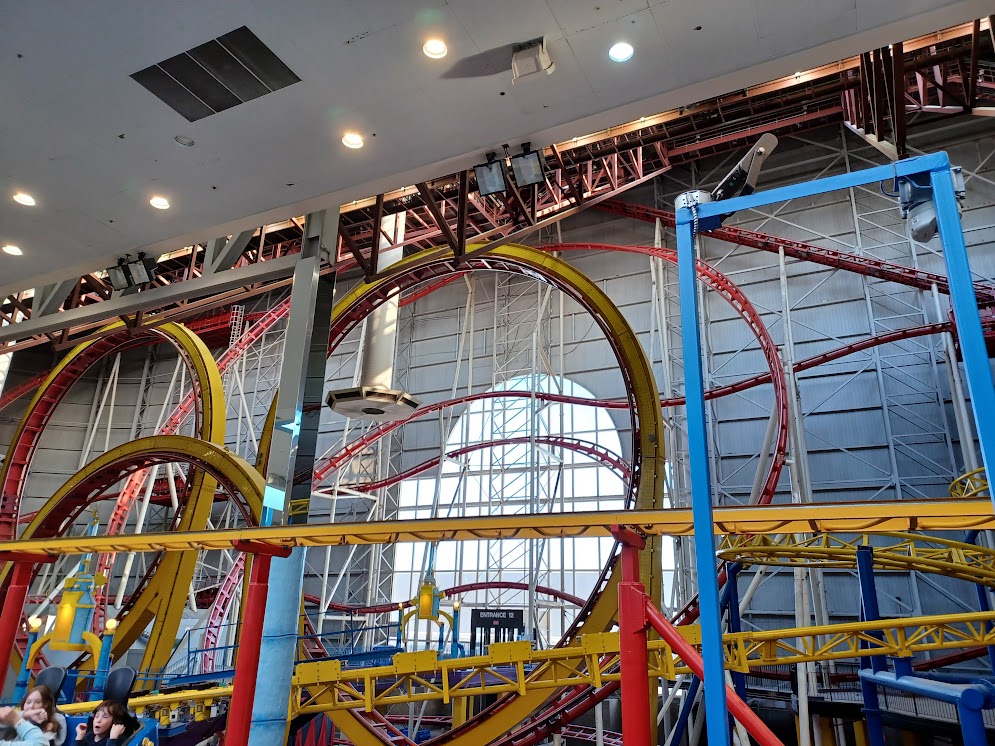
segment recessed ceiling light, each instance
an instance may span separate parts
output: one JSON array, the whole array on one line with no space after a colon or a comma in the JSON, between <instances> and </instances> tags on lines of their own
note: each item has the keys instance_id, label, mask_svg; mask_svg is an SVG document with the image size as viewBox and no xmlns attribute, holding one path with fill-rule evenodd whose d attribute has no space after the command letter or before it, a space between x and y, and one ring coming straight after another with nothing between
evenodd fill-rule
<instances>
[{"instance_id":1,"label":"recessed ceiling light","mask_svg":"<svg viewBox=\"0 0 995 746\"><path fill-rule=\"evenodd\" d=\"M435 59L439 59L443 58L447 55L448 49L446 44L443 40L434 38L427 40L423 46L423 53L430 58Z\"/></svg>"},{"instance_id":2,"label":"recessed ceiling light","mask_svg":"<svg viewBox=\"0 0 995 746\"><path fill-rule=\"evenodd\" d=\"M21 249L17 246L8 244L3 246L2 249L3 252L13 256L19 256L23 253Z\"/></svg>"},{"instance_id":3,"label":"recessed ceiling light","mask_svg":"<svg viewBox=\"0 0 995 746\"><path fill-rule=\"evenodd\" d=\"M632 56L634 52L633 46L625 42L618 42L609 49L609 58L617 62L623 62L629 60Z\"/></svg>"},{"instance_id":4,"label":"recessed ceiling light","mask_svg":"<svg viewBox=\"0 0 995 746\"><path fill-rule=\"evenodd\" d=\"M22 205L29 206L34 206L36 203L35 199L30 195L22 192L19 192L13 195L14 201Z\"/></svg>"},{"instance_id":5,"label":"recessed ceiling light","mask_svg":"<svg viewBox=\"0 0 995 746\"><path fill-rule=\"evenodd\" d=\"M169 209L170 204L167 198L157 195L152 197L149 201L150 205L157 209L164 210Z\"/></svg>"},{"instance_id":6,"label":"recessed ceiling light","mask_svg":"<svg viewBox=\"0 0 995 746\"><path fill-rule=\"evenodd\" d=\"M195 145L194 139L188 136L184 135L178 135L174 136L174 140L179 144L187 147L191 147Z\"/></svg>"},{"instance_id":7,"label":"recessed ceiling light","mask_svg":"<svg viewBox=\"0 0 995 746\"><path fill-rule=\"evenodd\" d=\"M364 142L362 136L354 132L346 132L342 139L342 143L347 147L353 149L363 148Z\"/></svg>"}]
</instances>

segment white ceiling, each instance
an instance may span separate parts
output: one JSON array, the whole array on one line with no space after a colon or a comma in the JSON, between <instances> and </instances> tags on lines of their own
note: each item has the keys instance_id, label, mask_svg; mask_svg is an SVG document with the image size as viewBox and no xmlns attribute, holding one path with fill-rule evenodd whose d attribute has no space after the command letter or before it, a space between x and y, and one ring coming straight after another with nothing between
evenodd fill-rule
<instances>
[{"instance_id":1,"label":"white ceiling","mask_svg":"<svg viewBox=\"0 0 995 746\"><path fill-rule=\"evenodd\" d=\"M125 252L143 248L154 253L451 172L479 161L485 151L526 140L542 146L985 15L993 9L991 0L461 0L268 1L264 0L106 0L89 4L45 2L5 3L0 33L0 242L21 246L23 257L0 254L0 295L106 266ZM130 74L247 24L303 81L191 124L131 79ZM465 57L544 34L556 72L512 86L509 72L478 78L443 77L445 70ZM423 41L441 35L450 47L446 60L430 60L420 52ZM624 65L608 61L607 49L619 39L633 43L635 56ZM365 133L367 146L354 152L339 143L347 128ZM19 189L35 195L37 207L22 207L9 199ZM147 204L151 194L167 195L173 209L158 211ZM197 140L194 148L178 146L173 138L181 133Z\"/></svg>"}]
</instances>

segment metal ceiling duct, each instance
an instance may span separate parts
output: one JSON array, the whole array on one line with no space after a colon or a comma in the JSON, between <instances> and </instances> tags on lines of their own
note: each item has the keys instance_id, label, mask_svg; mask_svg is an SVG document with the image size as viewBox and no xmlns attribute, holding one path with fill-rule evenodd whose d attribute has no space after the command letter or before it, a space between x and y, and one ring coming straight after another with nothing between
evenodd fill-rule
<instances>
[{"instance_id":1,"label":"metal ceiling duct","mask_svg":"<svg viewBox=\"0 0 995 746\"><path fill-rule=\"evenodd\" d=\"M384 422L407 418L421 403L405 392L393 388L393 382L399 297L395 296L376 308L365 320L363 334L364 343L360 363L360 371L357 386L330 392L326 399L327 404L338 413L351 418L371 421ZM385 249L404 240L405 213L384 216L378 238L381 251L378 256L378 267L384 269L400 261L403 256L403 247Z\"/></svg>"}]
</instances>

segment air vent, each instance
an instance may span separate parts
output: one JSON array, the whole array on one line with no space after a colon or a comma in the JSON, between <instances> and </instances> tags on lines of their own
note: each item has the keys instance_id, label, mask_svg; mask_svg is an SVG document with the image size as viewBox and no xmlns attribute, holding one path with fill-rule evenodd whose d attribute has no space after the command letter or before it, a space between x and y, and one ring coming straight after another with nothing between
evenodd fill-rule
<instances>
[{"instance_id":1,"label":"air vent","mask_svg":"<svg viewBox=\"0 0 995 746\"><path fill-rule=\"evenodd\" d=\"M300 78L251 31L244 26L220 37L133 74L132 78L189 121L195 121L299 82Z\"/></svg>"}]
</instances>

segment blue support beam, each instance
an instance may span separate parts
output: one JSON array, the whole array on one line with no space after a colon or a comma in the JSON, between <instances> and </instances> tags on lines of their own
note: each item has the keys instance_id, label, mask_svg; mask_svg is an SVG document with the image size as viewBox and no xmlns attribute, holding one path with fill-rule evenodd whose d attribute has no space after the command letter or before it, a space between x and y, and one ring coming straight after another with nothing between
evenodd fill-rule
<instances>
[{"instance_id":1,"label":"blue support beam","mask_svg":"<svg viewBox=\"0 0 995 746\"><path fill-rule=\"evenodd\" d=\"M857 550L857 567L861 598L861 617L863 621L878 621L880 616L873 571L873 549L869 546L860 546ZM868 737L871 746L885 746L883 726L877 687L872 681L861 676L860 680L863 700L863 709L867 725ZM861 658L862 671L870 673L882 673L887 667L883 656L871 656L870 660ZM866 643L861 643L861 647L866 647Z\"/></svg>"},{"instance_id":2,"label":"blue support beam","mask_svg":"<svg viewBox=\"0 0 995 746\"><path fill-rule=\"evenodd\" d=\"M711 486L709 468L698 306L695 284L696 250L693 231L718 227L724 216L741 211L858 186L907 177L917 178L917 183L931 182L949 279L951 295L984 464L989 473L995 457L995 388L987 355L947 154L937 153L859 171L755 193L751 195L697 205L695 214L688 208L681 208L676 215L678 260L680 286L692 504L694 519L703 647L705 704L711 743L728 744L729 739L721 648L721 621L717 579L710 569L715 564L715 538L713 534ZM876 688L867 686L865 705L876 711ZM883 742L879 726L876 739L872 732L872 743ZM886 664L878 662L871 665L879 673ZM866 610L876 616L876 598L873 609Z\"/></svg>"},{"instance_id":3,"label":"blue support beam","mask_svg":"<svg viewBox=\"0 0 995 746\"><path fill-rule=\"evenodd\" d=\"M978 307L947 155L942 153L929 157L939 160L930 170L930 177L936 209L938 229L943 248L957 333L961 348L973 413L977 430L983 464L989 479L993 476L992 468L995 464L995 418L991 417L995 409L995 394L990 363L978 312ZM990 492L995 502L995 491Z\"/></svg>"},{"instance_id":4,"label":"blue support beam","mask_svg":"<svg viewBox=\"0 0 995 746\"><path fill-rule=\"evenodd\" d=\"M677 216L678 262L689 452L690 475L698 584L703 666L704 700L709 743L726 746L730 743L718 581L715 570L716 554L704 397L704 387L696 272L696 248L693 233L694 215L686 208L679 211Z\"/></svg>"}]
</instances>

